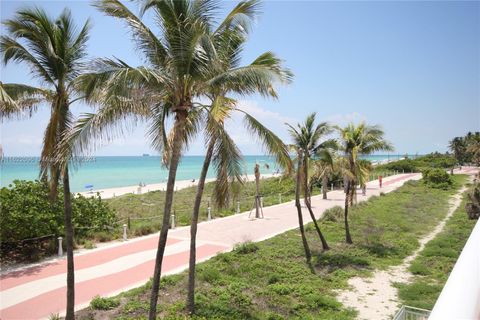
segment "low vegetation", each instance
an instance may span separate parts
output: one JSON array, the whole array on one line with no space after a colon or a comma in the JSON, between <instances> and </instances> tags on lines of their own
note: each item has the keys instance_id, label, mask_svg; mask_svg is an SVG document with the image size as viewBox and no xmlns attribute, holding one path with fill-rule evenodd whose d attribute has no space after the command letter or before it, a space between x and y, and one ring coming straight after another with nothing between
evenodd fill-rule
<instances>
[{"instance_id":1,"label":"low vegetation","mask_svg":"<svg viewBox=\"0 0 480 320\"><path fill-rule=\"evenodd\" d=\"M154 191L139 195L130 194L110 199L104 200L116 213L117 217L123 223L127 223L130 217L129 236L138 236L148 234L159 230L161 226L161 222L158 216L163 208L165 196L165 191ZM208 205L210 202L212 218L222 217L231 215L236 213L238 200L240 207L240 212L252 210L254 204L256 191L254 182L248 182L241 186L236 186L236 194L232 199L228 208L220 210L214 207L211 200L214 189L214 182L206 183L201 206L199 220L203 221L207 219L207 211ZM260 191L263 196L263 206L269 206L289 201L294 199L295 188L293 179L286 177L275 177L277 178L262 179L260 183ZM189 187L175 192L173 208L176 218L176 225L181 226L190 225L193 201L196 191L196 187ZM314 196L320 193L319 188L314 188L313 192ZM120 236L119 232L112 234L112 237Z\"/></svg>"},{"instance_id":2,"label":"low vegetation","mask_svg":"<svg viewBox=\"0 0 480 320\"><path fill-rule=\"evenodd\" d=\"M412 282L408 284L399 284L399 296L403 304L426 309L432 309L434 304L450 274L458 257L468 238L477 220L469 219L465 210L466 196L462 203L447 222L443 231L427 244L425 248L420 254L412 263L410 269L411 273L415 275Z\"/></svg>"},{"instance_id":3,"label":"low vegetation","mask_svg":"<svg viewBox=\"0 0 480 320\"><path fill-rule=\"evenodd\" d=\"M448 189L452 187L453 181L450 174L448 174L445 170L437 168L433 168L431 169L427 169L423 170L422 174L424 183L433 188L446 189Z\"/></svg>"},{"instance_id":4,"label":"low vegetation","mask_svg":"<svg viewBox=\"0 0 480 320\"><path fill-rule=\"evenodd\" d=\"M56 237L64 235L63 200L63 192L60 192L58 198L53 201L49 201L49 189L45 183L38 181L23 181L17 180L8 188L0 188L0 219L1 258L2 262L21 261L26 260L30 261L38 259L57 250L57 244ZM94 233L116 227L116 216L109 206L98 197L87 198L82 196L72 198L73 222L77 241L91 237Z\"/></svg>"},{"instance_id":5,"label":"low vegetation","mask_svg":"<svg viewBox=\"0 0 480 320\"><path fill-rule=\"evenodd\" d=\"M196 296L196 319L355 319L355 311L343 307L336 299L337 289L347 288L347 281L350 277L367 274L377 268L382 269L399 263L419 246L418 240L432 229L448 212L448 199L465 181L465 176L455 175L453 188L447 190L431 188L420 181L410 181L396 191L354 206L351 212L351 232L356 241L351 245L345 245L343 219L337 219L336 209L330 210L335 219L324 219L320 222L331 247L329 251L323 253L313 224L306 225L306 232L313 254L311 268L306 264L298 230L292 230L262 242L241 244L231 252L218 255L208 261L198 265L198 278ZM158 315L164 319L186 319L185 304L187 273L179 274L163 278L159 301ZM121 294L114 298L121 302L119 306L108 312L109 317L119 319L141 319L147 316L151 282L144 286ZM102 318L106 313L88 308L77 313L78 319Z\"/></svg>"},{"instance_id":6,"label":"low vegetation","mask_svg":"<svg viewBox=\"0 0 480 320\"><path fill-rule=\"evenodd\" d=\"M375 172L387 171L390 170L408 173L409 172L420 172L427 169L435 168L446 169L450 169L455 166L456 162L455 158L452 155L435 152L430 154L418 157L404 159L381 165L375 167Z\"/></svg>"}]
</instances>

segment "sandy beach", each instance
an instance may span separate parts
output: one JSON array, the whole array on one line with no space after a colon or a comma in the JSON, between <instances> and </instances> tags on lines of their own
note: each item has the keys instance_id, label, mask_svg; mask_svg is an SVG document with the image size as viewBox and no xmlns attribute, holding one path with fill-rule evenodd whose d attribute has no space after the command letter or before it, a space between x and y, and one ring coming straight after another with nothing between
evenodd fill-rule
<instances>
[{"instance_id":1,"label":"sandy beach","mask_svg":"<svg viewBox=\"0 0 480 320\"><path fill-rule=\"evenodd\" d=\"M152 191L166 191L166 182L161 183L153 184L148 184L141 187L138 185L113 188L101 189L95 189L91 191L83 192L77 193L87 197L89 196L93 196L99 193L102 199L107 199L127 194L143 194ZM194 180L184 180L176 181L175 186L175 190L179 190L190 187L198 185L198 179ZM264 179L272 177L279 176L279 174L261 174L261 179ZM253 174L251 175L246 175L246 181L254 181L255 178ZM209 179L206 179L206 183L210 182L215 181L214 177Z\"/></svg>"}]
</instances>

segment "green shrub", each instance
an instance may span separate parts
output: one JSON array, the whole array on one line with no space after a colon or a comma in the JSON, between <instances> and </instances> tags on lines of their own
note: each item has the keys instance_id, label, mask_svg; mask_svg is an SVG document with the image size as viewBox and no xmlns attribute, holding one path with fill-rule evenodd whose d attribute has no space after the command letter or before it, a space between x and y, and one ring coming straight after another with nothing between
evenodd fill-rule
<instances>
[{"instance_id":1,"label":"green shrub","mask_svg":"<svg viewBox=\"0 0 480 320\"><path fill-rule=\"evenodd\" d=\"M84 242L83 247L86 249L92 249L96 248L96 247L95 243L90 240L88 240Z\"/></svg>"},{"instance_id":2,"label":"green shrub","mask_svg":"<svg viewBox=\"0 0 480 320\"><path fill-rule=\"evenodd\" d=\"M116 217L114 212L110 209L106 203L101 200L101 199L98 193L95 197L86 197L79 195L72 199L73 221L74 227L76 228L75 233L77 237L85 236L89 233L94 230L96 231L105 229L105 227L116 227ZM84 229L83 227L88 227Z\"/></svg>"},{"instance_id":3,"label":"green shrub","mask_svg":"<svg viewBox=\"0 0 480 320\"><path fill-rule=\"evenodd\" d=\"M38 181L31 181L15 180L12 185L0 189L0 231L0 238L6 242L12 242L24 239L38 237L52 234L56 236L62 235L64 230L63 223L63 191L60 187L57 199L53 201L49 200L49 189L46 183ZM78 196L72 197L73 222L76 236L81 237L86 235L94 230L100 230L106 227L115 227L116 220L115 213L97 196L89 198Z\"/></svg>"},{"instance_id":4,"label":"green shrub","mask_svg":"<svg viewBox=\"0 0 480 320\"><path fill-rule=\"evenodd\" d=\"M438 153L437 152L426 155L418 157L414 159L404 159L396 161L386 164L376 166L374 171L379 172L391 170L403 171L408 172L419 172L431 168L437 168L450 169L455 165L456 161L451 155Z\"/></svg>"},{"instance_id":5,"label":"green shrub","mask_svg":"<svg viewBox=\"0 0 480 320\"><path fill-rule=\"evenodd\" d=\"M220 272L216 269L214 268L209 267L202 269L200 273L199 274L199 278L204 281L209 283L214 284L221 276Z\"/></svg>"},{"instance_id":6,"label":"green shrub","mask_svg":"<svg viewBox=\"0 0 480 320\"><path fill-rule=\"evenodd\" d=\"M114 236L109 232L104 231L100 231L100 232L95 233L94 238L96 242L105 242L110 241L114 239Z\"/></svg>"},{"instance_id":7,"label":"green shrub","mask_svg":"<svg viewBox=\"0 0 480 320\"><path fill-rule=\"evenodd\" d=\"M327 221L336 222L342 220L343 220L343 216L344 212L343 208L340 206L335 206L333 207L328 209L324 211L323 215L321 219L323 221Z\"/></svg>"},{"instance_id":8,"label":"green shrub","mask_svg":"<svg viewBox=\"0 0 480 320\"><path fill-rule=\"evenodd\" d=\"M119 300L114 298L103 298L97 295L91 300L90 305L91 309L96 310L110 310L115 308L119 306L120 304Z\"/></svg>"},{"instance_id":9,"label":"green shrub","mask_svg":"<svg viewBox=\"0 0 480 320\"><path fill-rule=\"evenodd\" d=\"M403 159L401 160L389 163L384 165L383 168L387 170L397 171L404 172L415 172L417 171L417 167L414 160L410 159Z\"/></svg>"},{"instance_id":10,"label":"green shrub","mask_svg":"<svg viewBox=\"0 0 480 320\"><path fill-rule=\"evenodd\" d=\"M245 242L236 246L234 250L237 253L242 254L246 254L256 252L259 248L257 244L253 242L249 241Z\"/></svg>"},{"instance_id":11,"label":"green shrub","mask_svg":"<svg viewBox=\"0 0 480 320\"><path fill-rule=\"evenodd\" d=\"M426 185L433 188L442 189L446 190L452 187L453 183L451 176L443 169L435 168L433 169L427 169L423 170L422 174L423 176L423 180Z\"/></svg>"},{"instance_id":12,"label":"green shrub","mask_svg":"<svg viewBox=\"0 0 480 320\"><path fill-rule=\"evenodd\" d=\"M267 281L268 284L273 284L279 282L281 278L279 275L274 273L274 274L269 275L269 277Z\"/></svg>"},{"instance_id":13,"label":"green shrub","mask_svg":"<svg viewBox=\"0 0 480 320\"><path fill-rule=\"evenodd\" d=\"M47 185L38 181L25 181L15 180L9 188L0 188L0 224L1 226L0 231L2 242L16 241L24 239L37 237L51 234L58 235L62 233L63 225L63 204L60 200L53 202L49 201L49 191Z\"/></svg>"},{"instance_id":14,"label":"green shrub","mask_svg":"<svg viewBox=\"0 0 480 320\"><path fill-rule=\"evenodd\" d=\"M286 295L293 291L293 289L290 285L279 283L275 283L270 285L269 284L269 289L279 295Z\"/></svg>"}]
</instances>

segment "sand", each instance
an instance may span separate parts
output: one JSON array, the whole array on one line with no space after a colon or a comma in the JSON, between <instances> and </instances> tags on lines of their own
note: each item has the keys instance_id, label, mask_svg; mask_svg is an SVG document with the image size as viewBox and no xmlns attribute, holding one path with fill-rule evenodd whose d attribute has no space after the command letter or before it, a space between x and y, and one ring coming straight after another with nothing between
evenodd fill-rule
<instances>
[{"instance_id":1,"label":"sand","mask_svg":"<svg viewBox=\"0 0 480 320\"><path fill-rule=\"evenodd\" d=\"M127 194L143 194L152 191L166 191L166 181L165 183L149 184L140 188L138 185L104 189L100 189L86 192L79 192L78 194L85 196L93 196L99 193L102 199L106 199ZM176 181L175 186L175 190L179 190L198 185L198 178L193 183L192 180L184 180ZM261 179L264 179L272 177L279 176L274 174L261 174ZM246 181L254 181L255 178L253 174L251 175L246 175ZM214 177L209 179L206 179L206 183L215 181Z\"/></svg>"},{"instance_id":2,"label":"sand","mask_svg":"<svg viewBox=\"0 0 480 320\"><path fill-rule=\"evenodd\" d=\"M393 285L395 282L406 283L410 281L412 275L408 270L411 263L424 248L426 244L440 233L449 219L461 203L463 193L466 189L464 187L454 196L450 200L450 207L446 217L437 225L433 231L419 241L421 246L411 255L405 258L401 264L397 266L391 267L383 271L375 271L372 277L365 278L359 277L351 278L348 282L350 289L339 292L338 299L344 306L353 308L358 311L357 319L363 320L384 319L390 319L400 308L397 290Z\"/></svg>"}]
</instances>

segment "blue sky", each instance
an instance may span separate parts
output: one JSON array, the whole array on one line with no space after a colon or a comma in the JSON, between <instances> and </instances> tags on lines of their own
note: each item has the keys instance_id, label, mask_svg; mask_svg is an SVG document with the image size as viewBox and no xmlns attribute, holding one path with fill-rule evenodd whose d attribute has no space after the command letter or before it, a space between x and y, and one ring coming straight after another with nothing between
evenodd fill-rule
<instances>
[{"instance_id":1,"label":"blue sky","mask_svg":"<svg viewBox=\"0 0 480 320\"><path fill-rule=\"evenodd\" d=\"M395 146L398 153L424 153L438 150L445 151L449 138L480 129L480 1L461 2L431 1L426 2L406 1L396 2L390 1L356 2L338 1L266 1L263 7L263 13L257 21L245 50L244 62L248 63L264 51L271 50L282 58L295 75L294 84L279 88L280 97L278 101L266 100L254 95L238 103L255 115L287 142L288 136L283 122L300 122L308 113L316 111L320 120L343 125L350 121L362 121L383 126L387 137ZM128 30L118 21L99 13L85 1L1 1L1 19L11 18L18 7L37 4L56 16L66 6L70 7L78 25L90 17L94 24L89 43L90 57L118 57L134 65L140 65L142 60L133 47ZM32 119L2 123L1 140L6 155L39 155L43 133L50 113L46 105ZM145 127L140 125L126 136L96 150L96 155L138 155L146 152L153 153L144 137ZM232 135L245 154L259 154L263 151L241 128L240 119L234 119L230 126ZM36 83L30 79L28 69L20 65L10 64L1 68L0 80L4 82ZM187 154L203 154L203 140L198 138ZM86 106L76 105L73 109L75 115L89 110ZM223 2L225 13L236 2ZM148 16L146 22L154 29Z\"/></svg>"}]
</instances>

